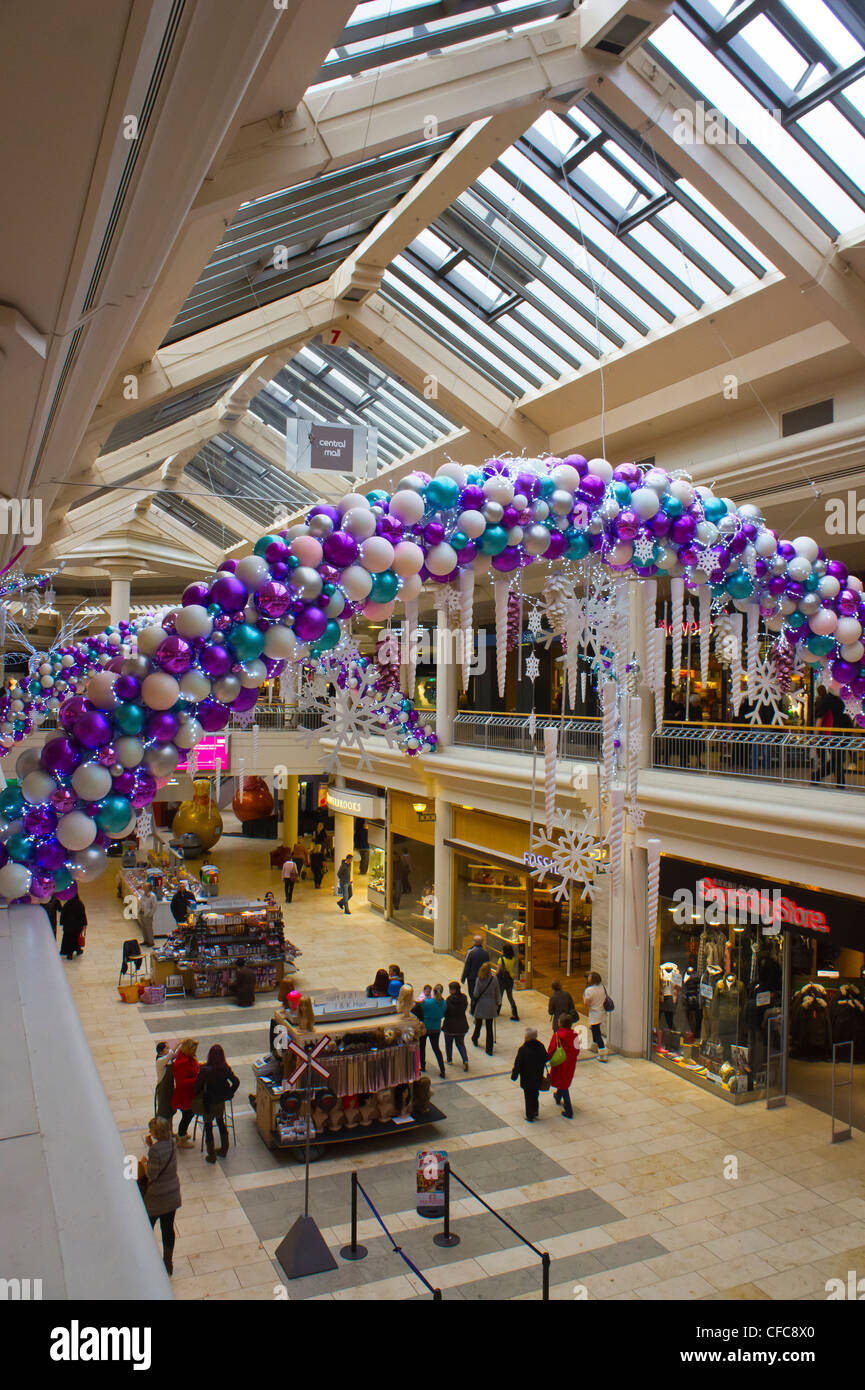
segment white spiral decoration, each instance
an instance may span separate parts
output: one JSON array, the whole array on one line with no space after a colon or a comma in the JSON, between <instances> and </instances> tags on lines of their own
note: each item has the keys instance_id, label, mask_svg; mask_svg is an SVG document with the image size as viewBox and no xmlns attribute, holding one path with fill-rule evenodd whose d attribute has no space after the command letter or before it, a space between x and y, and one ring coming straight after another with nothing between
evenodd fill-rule
<instances>
[{"instance_id":1,"label":"white spiral decoration","mask_svg":"<svg viewBox=\"0 0 865 1390\"><path fill-rule=\"evenodd\" d=\"M252 724L252 760L254 769L258 768L259 752L259 737L260 729L257 722Z\"/></svg>"},{"instance_id":2,"label":"white spiral decoration","mask_svg":"<svg viewBox=\"0 0 865 1390\"><path fill-rule=\"evenodd\" d=\"M651 837L647 842L647 921L649 942L653 947L655 942L657 927L661 846L661 840Z\"/></svg>"},{"instance_id":3,"label":"white spiral decoration","mask_svg":"<svg viewBox=\"0 0 865 1390\"><path fill-rule=\"evenodd\" d=\"M759 641L759 629L760 619L759 608L757 604L748 604L747 613L747 669L749 693L753 690L757 669Z\"/></svg>"},{"instance_id":4,"label":"white spiral decoration","mask_svg":"<svg viewBox=\"0 0 865 1390\"><path fill-rule=\"evenodd\" d=\"M405 624L406 644L408 659L407 683L408 687L406 693L413 701L415 688L417 657L417 646L416 635L418 624L418 600L416 598L405 601Z\"/></svg>"},{"instance_id":5,"label":"white spiral decoration","mask_svg":"<svg viewBox=\"0 0 865 1390\"><path fill-rule=\"evenodd\" d=\"M580 681L581 701L584 707L586 699L586 673L584 669L580 675Z\"/></svg>"},{"instance_id":6,"label":"white spiral decoration","mask_svg":"<svg viewBox=\"0 0 865 1390\"><path fill-rule=\"evenodd\" d=\"M546 832L548 837L552 834L553 822L555 810L558 739L559 731L557 727L548 727L543 729L544 743L544 756L545 778L544 788L545 798L545 812Z\"/></svg>"},{"instance_id":7,"label":"white spiral decoration","mask_svg":"<svg viewBox=\"0 0 865 1390\"><path fill-rule=\"evenodd\" d=\"M740 611L730 615L734 636L733 649L731 655L731 667L732 697L734 713L738 715L742 698L742 678L743 674L742 661L742 640L743 616Z\"/></svg>"},{"instance_id":8,"label":"white spiral decoration","mask_svg":"<svg viewBox=\"0 0 865 1390\"><path fill-rule=\"evenodd\" d=\"M664 627L656 627L654 634L654 683L653 690L655 702L655 714L656 732L659 732L663 721L664 691L664 666L666 647L666 633Z\"/></svg>"},{"instance_id":9,"label":"white spiral decoration","mask_svg":"<svg viewBox=\"0 0 865 1390\"><path fill-rule=\"evenodd\" d=\"M499 696L504 698L505 688L507 651L507 617L509 584L507 580L494 581L496 648L496 654L498 689Z\"/></svg>"},{"instance_id":10,"label":"white spiral decoration","mask_svg":"<svg viewBox=\"0 0 865 1390\"><path fill-rule=\"evenodd\" d=\"M670 582L671 586L672 657L672 684L674 688L679 685L681 672L683 629L684 578L680 577L672 577Z\"/></svg>"},{"instance_id":11,"label":"white spiral decoration","mask_svg":"<svg viewBox=\"0 0 865 1390\"><path fill-rule=\"evenodd\" d=\"M628 712L627 760L627 785L629 798L634 798L636 795L641 744L642 724L642 703L639 696L629 697Z\"/></svg>"},{"instance_id":12,"label":"white spiral decoration","mask_svg":"<svg viewBox=\"0 0 865 1390\"><path fill-rule=\"evenodd\" d=\"M711 591L708 586L702 585L698 591L699 606L700 656L701 683L705 691L708 683L710 644Z\"/></svg>"},{"instance_id":13,"label":"white spiral decoration","mask_svg":"<svg viewBox=\"0 0 865 1390\"><path fill-rule=\"evenodd\" d=\"M618 688L615 681L605 681L601 689L603 714L602 731L603 782L605 789L609 788L614 774L615 764L615 738Z\"/></svg>"},{"instance_id":14,"label":"white spiral decoration","mask_svg":"<svg viewBox=\"0 0 865 1390\"><path fill-rule=\"evenodd\" d=\"M610 826L608 838L612 884L612 889L614 893L619 891L621 884L621 863L623 838L625 789L620 786L613 786L610 793Z\"/></svg>"},{"instance_id":15,"label":"white spiral decoration","mask_svg":"<svg viewBox=\"0 0 865 1390\"><path fill-rule=\"evenodd\" d=\"M566 667L567 692L571 711L576 710L577 680L579 655L578 646L579 622L579 607L576 598L572 595L567 604L565 613L564 632L565 641L567 646ZM583 688L583 701L585 696Z\"/></svg>"},{"instance_id":16,"label":"white spiral decoration","mask_svg":"<svg viewBox=\"0 0 865 1390\"><path fill-rule=\"evenodd\" d=\"M641 594L643 609L643 630L645 654L645 668L643 672L643 683L650 689L654 689L655 679L655 649L654 636L656 620L657 579L648 579L641 585Z\"/></svg>"}]
</instances>

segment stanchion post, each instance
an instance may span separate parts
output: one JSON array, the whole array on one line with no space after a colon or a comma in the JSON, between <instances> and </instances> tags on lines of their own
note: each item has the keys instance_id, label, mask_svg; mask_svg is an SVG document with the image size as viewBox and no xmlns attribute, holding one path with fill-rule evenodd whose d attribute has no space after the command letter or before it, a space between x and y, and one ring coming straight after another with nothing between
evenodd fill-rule
<instances>
[{"instance_id":1,"label":"stanchion post","mask_svg":"<svg viewBox=\"0 0 865 1390\"><path fill-rule=\"evenodd\" d=\"M433 1241L439 1248L452 1248L460 1243L460 1237L450 1231L450 1181L451 1173L449 1161L444 1162L444 1230L433 1237Z\"/></svg>"},{"instance_id":2,"label":"stanchion post","mask_svg":"<svg viewBox=\"0 0 865 1390\"><path fill-rule=\"evenodd\" d=\"M549 1301L550 1273L551 1258L548 1252L542 1252L542 1301Z\"/></svg>"},{"instance_id":3,"label":"stanchion post","mask_svg":"<svg viewBox=\"0 0 865 1390\"><path fill-rule=\"evenodd\" d=\"M433 1301L442 1301L442 1294L441 1289L437 1288L433 1290Z\"/></svg>"},{"instance_id":4,"label":"stanchion post","mask_svg":"<svg viewBox=\"0 0 865 1390\"><path fill-rule=\"evenodd\" d=\"M354 1170L351 1175L351 1229L350 1244L340 1249L340 1257L346 1260L355 1261L363 1259L368 1253L366 1247L358 1244L357 1238L358 1176Z\"/></svg>"}]
</instances>

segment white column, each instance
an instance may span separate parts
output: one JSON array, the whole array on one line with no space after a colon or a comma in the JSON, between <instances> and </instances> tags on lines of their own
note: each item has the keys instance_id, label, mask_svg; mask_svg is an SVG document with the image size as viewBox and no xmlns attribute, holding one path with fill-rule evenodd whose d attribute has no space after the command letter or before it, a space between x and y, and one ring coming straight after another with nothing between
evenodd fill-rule
<instances>
[{"instance_id":1,"label":"white column","mask_svg":"<svg viewBox=\"0 0 865 1390\"><path fill-rule=\"evenodd\" d=\"M131 583L136 566L116 562L105 568L110 580L110 625L116 627L120 621L129 621L129 617L131 590Z\"/></svg>"},{"instance_id":2,"label":"white column","mask_svg":"<svg viewBox=\"0 0 865 1390\"><path fill-rule=\"evenodd\" d=\"M339 812L334 812L334 865L335 871L346 855L353 855L354 849L354 816Z\"/></svg>"},{"instance_id":3,"label":"white column","mask_svg":"<svg viewBox=\"0 0 865 1390\"><path fill-rule=\"evenodd\" d=\"M646 863L646 851L634 845L631 857L632 837L625 836L622 888L610 905L609 922L609 961L608 974L604 982L616 1005L615 1011L607 1016L608 1037L612 1046L627 1055L640 1056L645 1054L647 995Z\"/></svg>"},{"instance_id":4,"label":"white column","mask_svg":"<svg viewBox=\"0 0 865 1390\"><path fill-rule=\"evenodd\" d=\"M452 851L444 844L451 832L451 804L438 796L435 803L434 891L436 900L436 916L434 926L433 944L435 952L449 952L451 948L452 894Z\"/></svg>"}]
</instances>

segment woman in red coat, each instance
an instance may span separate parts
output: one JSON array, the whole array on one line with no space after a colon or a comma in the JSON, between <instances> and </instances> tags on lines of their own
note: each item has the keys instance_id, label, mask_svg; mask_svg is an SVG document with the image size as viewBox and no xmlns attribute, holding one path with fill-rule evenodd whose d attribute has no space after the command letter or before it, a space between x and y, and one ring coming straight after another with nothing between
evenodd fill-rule
<instances>
[{"instance_id":1,"label":"woman in red coat","mask_svg":"<svg viewBox=\"0 0 865 1390\"><path fill-rule=\"evenodd\" d=\"M172 1103L173 1111L181 1111L181 1118L177 1133L177 1142L179 1147L190 1147L193 1141L186 1135L193 1116L193 1096L195 1083L200 1067L196 1057L198 1041L187 1037L181 1042L173 1064L173 1086Z\"/></svg>"},{"instance_id":2,"label":"woman in red coat","mask_svg":"<svg viewBox=\"0 0 865 1390\"><path fill-rule=\"evenodd\" d=\"M550 1068L550 1081L554 1089L554 1098L557 1105L561 1105L563 1118L573 1119L573 1113L569 1091L579 1054L579 1040L572 1027L572 1015L563 1013L558 1020L558 1025L548 1047L548 1057L552 1057L559 1046L565 1051L565 1060Z\"/></svg>"}]
</instances>

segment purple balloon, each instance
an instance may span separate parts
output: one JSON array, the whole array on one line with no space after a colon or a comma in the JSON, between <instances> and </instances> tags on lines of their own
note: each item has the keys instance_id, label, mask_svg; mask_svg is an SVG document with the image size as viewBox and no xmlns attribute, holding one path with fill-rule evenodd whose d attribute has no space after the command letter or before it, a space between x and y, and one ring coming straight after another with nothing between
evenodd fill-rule
<instances>
[{"instance_id":1,"label":"purple balloon","mask_svg":"<svg viewBox=\"0 0 865 1390\"><path fill-rule=\"evenodd\" d=\"M91 702L80 696L74 696L65 702L62 706L58 717L59 721L64 728L71 732L75 721L79 715L94 708Z\"/></svg>"},{"instance_id":2,"label":"purple balloon","mask_svg":"<svg viewBox=\"0 0 865 1390\"><path fill-rule=\"evenodd\" d=\"M293 625L293 631L299 640L305 642L313 642L322 636L327 626L328 620L324 610L315 605L311 605L296 614Z\"/></svg>"},{"instance_id":3,"label":"purple balloon","mask_svg":"<svg viewBox=\"0 0 865 1390\"><path fill-rule=\"evenodd\" d=\"M69 776L78 765L81 757L80 751L66 737L60 736L52 738L43 748L40 757L40 765L47 772L56 776Z\"/></svg>"},{"instance_id":4,"label":"purple balloon","mask_svg":"<svg viewBox=\"0 0 865 1390\"><path fill-rule=\"evenodd\" d=\"M323 540L323 550L326 560L332 564L341 568L351 565L357 557L359 549L358 541L351 534L341 530L335 530Z\"/></svg>"},{"instance_id":5,"label":"purple balloon","mask_svg":"<svg viewBox=\"0 0 865 1390\"><path fill-rule=\"evenodd\" d=\"M770 577L766 588L770 594L777 597L784 593L787 582L785 576L781 575L777 575Z\"/></svg>"},{"instance_id":6,"label":"purple balloon","mask_svg":"<svg viewBox=\"0 0 865 1390\"><path fill-rule=\"evenodd\" d=\"M658 537L666 536L669 532L672 523L670 518L666 513L659 511L647 522L653 536Z\"/></svg>"},{"instance_id":7,"label":"purple balloon","mask_svg":"<svg viewBox=\"0 0 865 1390\"><path fill-rule=\"evenodd\" d=\"M442 523L434 520L425 526L423 533L424 542L431 547L436 546L444 540L445 533L445 529Z\"/></svg>"},{"instance_id":8,"label":"purple balloon","mask_svg":"<svg viewBox=\"0 0 865 1390\"><path fill-rule=\"evenodd\" d=\"M96 749L108 742L111 736L111 727L107 716L99 710L89 710L79 715L74 721L73 730L76 739L85 747L91 749Z\"/></svg>"},{"instance_id":9,"label":"purple balloon","mask_svg":"<svg viewBox=\"0 0 865 1390\"><path fill-rule=\"evenodd\" d=\"M157 665L167 672L173 675L179 675L188 670L192 663L192 650L189 642L175 633L166 638L159 648L154 659Z\"/></svg>"},{"instance_id":10,"label":"purple balloon","mask_svg":"<svg viewBox=\"0 0 865 1390\"><path fill-rule=\"evenodd\" d=\"M847 588L843 588L837 598L837 605L839 613L845 616L852 616L856 614L859 606L859 596L857 592Z\"/></svg>"},{"instance_id":11,"label":"purple balloon","mask_svg":"<svg viewBox=\"0 0 865 1390\"><path fill-rule=\"evenodd\" d=\"M561 462L575 468L582 476L586 472L588 460L583 456L579 454L573 454L565 457Z\"/></svg>"},{"instance_id":12,"label":"purple balloon","mask_svg":"<svg viewBox=\"0 0 865 1390\"><path fill-rule=\"evenodd\" d=\"M457 552L457 561L458 567L464 567L473 562L477 554L477 548L474 541L469 540L462 550Z\"/></svg>"},{"instance_id":13,"label":"purple balloon","mask_svg":"<svg viewBox=\"0 0 865 1390\"><path fill-rule=\"evenodd\" d=\"M787 541L780 541L777 548L777 553L787 560L792 559L796 553L792 544Z\"/></svg>"},{"instance_id":14,"label":"purple balloon","mask_svg":"<svg viewBox=\"0 0 865 1390\"><path fill-rule=\"evenodd\" d=\"M280 561L275 561L270 565L272 579L279 581L283 581L286 577L289 571L287 563Z\"/></svg>"},{"instance_id":15,"label":"purple balloon","mask_svg":"<svg viewBox=\"0 0 865 1390\"><path fill-rule=\"evenodd\" d=\"M696 529L696 522L693 516L686 514L674 519L670 529L670 534L673 541L677 544L687 544L692 538Z\"/></svg>"},{"instance_id":16,"label":"purple balloon","mask_svg":"<svg viewBox=\"0 0 865 1390\"><path fill-rule=\"evenodd\" d=\"M604 496L606 485L603 479L594 474L586 474L582 479L578 492L578 495L585 499L593 502L597 502Z\"/></svg>"},{"instance_id":17,"label":"purple balloon","mask_svg":"<svg viewBox=\"0 0 865 1390\"><path fill-rule=\"evenodd\" d=\"M180 722L177 715L169 711L155 711L149 716L145 727L146 737L165 743L171 741L180 728Z\"/></svg>"},{"instance_id":18,"label":"purple balloon","mask_svg":"<svg viewBox=\"0 0 865 1390\"><path fill-rule=\"evenodd\" d=\"M731 537L727 544L727 547L731 555L741 554L745 549L747 545L747 539L742 530L740 530Z\"/></svg>"},{"instance_id":19,"label":"purple balloon","mask_svg":"<svg viewBox=\"0 0 865 1390\"><path fill-rule=\"evenodd\" d=\"M267 546L264 557L268 565L278 562L285 562L290 550L283 539L277 538Z\"/></svg>"},{"instance_id":20,"label":"purple balloon","mask_svg":"<svg viewBox=\"0 0 865 1390\"><path fill-rule=\"evenodd\" d=\"M238 562L234 559L226 559L217 567L217 571L232 574L236 571Z\"/></svg>"},{"instance_id":21,"label":"purple balloon","mask_svg":"<svg viewBox=\"0 0 865 1390\"><path fill-rule=\"evenodd\" d=\"M632 462L626 462L617 466L613 472L613 480L624 482L633 489L639 486L642 480L642 474L640 469L636 463Z\"/></svg>"},{"instance_id":22,"label":"purple balloon","mask_svg":"<svg viewBox=\"0 0 865 1390\"><path fill-rule=\"evenodd\" d=\"M317 504L312 508L308 514L309 519L318 515L328 516L335 526L340 522L340 515L338 509L330 505L324 504Z\"/></svg>"},{"instance_id":23,"label":"purple balloon","mask_svg":"<svg viewBox=\"0 0 865 1390\"><path fill-rule=\"evenodd\" d=\"M498 554L493 556L491 560L492 567L501 572L510 572L520 567L521 561L520 550L516 547L508 547Z\"/></svg>"},{"instance_id":24,"label":"purple balloon","mask_svg":"<svg viewBox=\"0 0 865 1390\"><path fill-rule=\"evenodd\" d=\"M476 484L469 484L462 491L460 502L460 510L480 510L486 499L482 487Z\"/></svg>"},{"instance_id":25,"label":"purple balloon","mask_svg":"<svg viewBox=\"0 0 865 1390\"><path fill-rule=\"evenodd\" d=\"M839 561L831 559L827 561L826 574L839 580L842 585L847 581L848 570L846 565Z\"/></svg>"},{"instance_id":26,"label":"purple balloon","mask_svg":"<svg viewBox=\"0 0 865 1390\"><path fill-rule=\"evenodd\" d=\"M561 531L555 529L550 532L550 544L545 554L545 558L554 560L559 558L564 554L567 549L568 543L566 538Z\"/></svg>"},{"instance_id":27,"label":"purple balloon","mask_svg":"<svg viewBox=\"0 0 865 1390\"><path fill-rule=\"evenodd\" d=\"M804 585L795 581L788 581L785 587L787 596L797 601L801 600L804 596L806 591Z\"/></svg>"},{"instance_id":28,"label":"purple balloon","mask_svg":"<svg viewBox=\"0 0 865 1390\"><path fill-rule=\"evenodd\" d=\"M67 851L52 837L43 840L37 844L35 852L35 861L38 868L45 873L52 873L61 868L64 863Z\"/></svg>"},{"instance_id":29,"label":"purple balloon","mask_svg":"<svg viewBox=\"0 0 865 1390\"><path fill-rule=\"evenodd\" d=\"M129 797L135 789L136 785L136 775L134 770L130 769L124 769L124 771L116 776L112 780L112 792L122 796Z\"/></svg>"},{"instance_id":30,"label":"purple balloon","mask_svg":"<svg viewBox=\"0 0 865 1390\"><path fill-rule=\"evenodd\" d=\"M377 526L377 533L394 543L398 541L402 536L405 529L404 524L401 519L396 516L387 514L382 516Z\"/></svg>"},{"instance_id":31,"label":"purple balloon","mask_svg":"<svg viewBox=\"0 0 865 1390\"><path fill-rule=\"evenodd\" d=\"M258 687L244 687L235 699L231 704L230 708L237 713L242 713L250 709L254 708L257 702L259 691Z\"/></svg>"},{"instance_id":32,"label":"purple balloon","mask_svg":"<svg viewBox=\"0 0 865 1390\"><path fill-rule=\"evenodd\" d=\"M290 591L283 583L271 580L262 585L255 595L255 603L260 612L268 618L275 619L281 618L289 608L291 597Z\"/></svg>"},{"instance_id":33,"label":"purple balloon","mask_svg":"<svg viewBox=\"0 0 865 1390\"><path fill-rule=\"evenodd\" d=\"M199 663L203 671L212 678L220 678L229 672L232 662L232 657L226 646L220 643L209 642L199 652Z\"/></svg>"},{"instance_id":34,"label":"purple balloon","mask_svg":"<svg viewBox=\"0 0 865 1390\"><path fill-rule=\"evenodd\" d=\"M225 612L230 613L239 611L245 607L248 599L248 592L245 585L233 574L224 572L214 583L210 593L210 600L221 607Z\"/></svg>"},{"instance_id":35,"label":"purple balloon","mask_svg":"<svg viewBox=\"0 0 865 1390\"><path fill-rule=\"evenodd\" d=\"M858 667L852 663L839 659L831 663L831 673L834 680L841 684L849 684L858 677Z\"/></svg>"},{"instance_id":36,"label":"purple balloon","mask_svg":"<svg viewBox=\"0 0 865 1390\"><path fill-rule=\"evenodd\" d=\"M188 606L193 605L206 606L209 601L210 590L206 584L200 583L193 583L186 588L182 596L182 606Z\"/></svg>"},{"instance_id":37,"label":"purple balloon","mask_svg":"<svg viewBox=\"0 0 865 1390\"><path fill-rule=\"evenodd\" d=\"M209 733L217 732L223 729L226 725L230 716L230 710L228 706L209 698L196 707L196 716L205 731Z\"/></svg>"},{"instance_id":38,"label":"purple balloon","mask_svg":"<svg viewBox=\"0 0 865 1390\"><path fill-rule=\"evenodd\" d=\"M48 806L40 805L38 806L30 806L23 816L24 827L28 834L39 837L50 835L57 825L57 817L54 811Z\"/></svg>"},{"instance_id":39,"label":"purple balloon","mask_svg":"<svg viewBox=\"0 0 865 1390\"><path fill-rule=\"evenodd\" d=\"M142 767L134 771L135 784L132 792L129 797L130 802L134 809L139 809L151 803L158 789L155 777L147 769Z\"/></svg>"},{"instance_id":40,"label":"purple balloon","mask_svg":"<svg viewBox=\"0 0 865 1390\"><path fill-rule=\"evenodd\" d=\"M639 517L631 508L626 508L618 514L614 524L620 537L627 540L634 539L640 528L641 522Z\"/></svg>"},{"instance_id":41,"label":"purple balloon","mask_svg":"<svg viewBox=\"0 0 865 1390\"><path fill-rule=\"evenodd\" d=\"M535 475L525 471L518 473L514 481L515 493L523 496L530 500L534 499L537 495L539 490L539 478Z\"/></svg>"}]
</instances>

